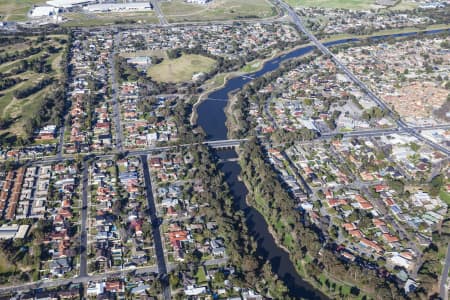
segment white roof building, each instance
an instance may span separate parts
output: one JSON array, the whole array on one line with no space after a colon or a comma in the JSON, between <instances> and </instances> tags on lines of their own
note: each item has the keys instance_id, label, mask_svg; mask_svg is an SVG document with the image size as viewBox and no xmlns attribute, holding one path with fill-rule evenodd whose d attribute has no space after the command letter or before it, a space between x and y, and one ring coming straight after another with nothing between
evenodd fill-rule
<instances>
[{"instance_id":1,"label":"white roof building","mask_svg":"<svg viewBox=\"0 0 450 300\"><path fill-rule=\"evenodd\" d=\"M79 5L87 4L91 3L95 3L97 1L89 0L50 0L46 2L47 4L55 7L68 8Z\"/></svg>"},{"instance_id":2,"label":"white roof building","mask_svg":"<svg viewBox=\"0 0 450 300\"><path fill-rule=\"evenodd\" d=\"M42 17L46 17L55 15L58 13L58 9L53 6L37 6L30 11L30 17L35 18Z\"/></svg>"},{"instance_id":3,"label":"white roof building","mask_svg":"<svg viewBox=\"0 0 450 300\"><path fill-rule=\"evenodd\" d=\"M191 285L185 288L184 291L187 296L194 296L199 295L207 292L206 287L202 286L203 287L195 287Z\"/></svg>"},{"instance_id":4,"label":"white roof building","mask_svg":"<svg viewBox=\"0 0 450 300\"><path fill-rule=\"evenodd\" d=\"M89 12L115 12L136 11L140 11L151 10L152 6L150 2L148 1L146 2L140 2L118 3L106 3L89 5L84 7L83 9Z\"/></svg>"}]
</instances>

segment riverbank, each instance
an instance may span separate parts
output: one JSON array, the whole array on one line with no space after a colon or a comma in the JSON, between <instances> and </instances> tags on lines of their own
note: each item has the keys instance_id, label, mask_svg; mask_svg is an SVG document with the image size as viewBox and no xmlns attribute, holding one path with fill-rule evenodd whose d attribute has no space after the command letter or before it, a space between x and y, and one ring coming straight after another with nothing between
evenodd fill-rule
<instances>
[{"instance_id":1,"label":"riverbank","mask_svg":"<svg viewBox=\"0 0 450 300\"><path fill-rule=\"evenodd\" d=\"M229 77L233 75L236 72L231 72L227 73L221 73L217 74L212 78L209 80L214 81L218 78L223 76L223 81L220 85L211 87L199 95L199 96L197 100L194 104L193 106L193 110L190 118L190 122L192 126L195 126L197 122L198 116L197 108L207 97L207 96L215 91L220 89L224 87L225 86L227 82ZM212 85L215 82L211 82Z\"/></svg>"},{"instance_id":2,"label":"riverbank","mask_svg":"<svg viewBox=\"0 0 450 300\"><path fill-rule=\"evenodd\" d=\"M239 159L243 184L248 188L247 204L258 212L264 219L268 229L278 247L283 249L288 254L295 271L306 282L315 288L333 299L337 298L360 299L363 295L372 298L376 298L376 291L371 285L360 280L360 276L342 278L340 270L351 266L341 262L335 254L324 246L323 240L314 228L303 223L301 213L295 206L293 200L286 191L282 188L275 172L266 162L262 145L251 139L239 152ZM377 276L375 272L371 273L367 270L365 274L376 284ZM354 266L348 269L351 274L360 267ZM356 286L359 293L352 293Z\"/></svg>"},{"instance_id":3,"label":"riverbank","mask_svg":"<svg viewBox=\"0 0 450 300\"><path fill-rule=\"evenodd\" d=\"M265 66L267 62L274 59L295 51L301 48L311 45L311 43L306 43L277 53L265 59L252 61L238 71L226 73L219 73L210 80L212 84L218 78L223 77L223 81L218 85L208 88L202 93L194 104L193 112L190 119L191 125L196 125L198 117L197 108L206 98L210 94L223 88L227 85L228 81L236 77L256 73L262 70ZM450 25L442 24L434 24L422 29L414 27L378 31L368 35L341 34L321 39L319 40L323 43L334 42L342 40L360 39L382 37L392 35L398 35L420 33L424 33L436 30L446 30L450 29ZM235 102L235 98L233 96L230 102L225 109L230 113L232 107ZM258 68L252 69L251 67L246 70L245 67L255 64L256 62L260 62ZM229 126L233 128L231 124Z\"/></svg>"},{"instance_id":4,"label":"riverbank","mask_svg":"<svg viewBox=\"0 0 450 300\"><path fill-rule=\"evenodd\" d=\"M359 298L355 294L366 294L372 297L379 291L385 293L391 292L385 281L378 277L375 271L361 268L357 265L349 265L344 263L329 249L323 247L322 237L315 227L306 225L302 221L302 216L291 200L270 167L265 166L264 154L253 155L252 150L257 148L250 139L243 147L247 152L246 156L241 157L242 168L237 162L231 162L223 163L220 168L225 175L226 180L233 193L233 200L245 214L252 235L257 240L260 255L271 264L273 270L285 283L291 291L296 292L297 285L303 287L304 292L316 294L324 292L334 297L354 299ZM233 113L232 108L236 100L229 96L233 91L241 89L252 80L279 69L283 62L303 56L313 52L316 48L312 46L304 45L295 50L290 49L284 56L281 52L275 59L267 59L259 71L251 73L247 76L223 77L224 82L212 92L205 92L201 99L210 98L216 101L203 101L197 104L196 109L197 116L196 121L197 125L203 128L209 141L226 139L230 131L226 124L232 120L226 113ZM357 39L344 39L330 43L327 46L343 44ZM257 162L253 161L256 157L260 157ZM236 179L240 174L242 181ZM247 165L244 171L244 161Z\"/></svg>"},{"instance_id":5,"label":"riverbank","mask_svg":"<svg viewBox=\"0 0 450 300\"><path fill-rule=\"evenodd\" d=\"M264 261L269 262L273 273L275 273L280 280L282 280L289 290L289 294L295 299L328 299L328 297L301 277L293 264L289 254L286 250L278 246L280 242L274 240L274 234L269 232L269 225L265 220L264 216L247 201L248 190L240 178L241 170L240 166L236 161L223 162L218 164L219 169L224 175L233 197L233 206L235 210L243 213L245 217L246 223L249 231L248 234L253 237L257 247L256 255ZM221 151L216 153L219 159L224 159L235 158L237 155L234 150Z\"/></svg>"},{"instance_id":6,"label":"riverbank","mask_svg":"<svg viewBox=\"0 0 450 300\"><path fill-rule=\"evenodd\" d=\"M193 111L190 120L191 125L193 126L197 123L198 115L197 109L200 104L212 93L225 87L228 81L234 78L239 76L243 76L261 71L264 67L267 62L287 54L291 52L307 46L311 45L311 43L305 43L282 51L278 51L274 53L269 57L262 59L257 59L249 62L243 67L240 70L226 73L219 73L205 83L205 85L211 85L204 92L200 94L197 100L193 106ZM251 66L258 63L258 67L253 67ZM223 81L218 85L217 80Z\"/></svg>"},{"instance_id":7,"label":"riverbank","mask_svg":"<svg viewBox=\"0 0 450 300\"><path fill-rule=\"evenodd\" d=\"M434 24L423 28L411 27L395 29L391 29L378 31L368 35L364 35L346 34L347 33L334 35L327 37L319 39L322 43L331 42L344 39L361 39L377 37L385 36L390 35L404 34L417 33L423 33L435 30L445 30L450 29L450 25L444 24Z\"/></svg>"}]
</instances>

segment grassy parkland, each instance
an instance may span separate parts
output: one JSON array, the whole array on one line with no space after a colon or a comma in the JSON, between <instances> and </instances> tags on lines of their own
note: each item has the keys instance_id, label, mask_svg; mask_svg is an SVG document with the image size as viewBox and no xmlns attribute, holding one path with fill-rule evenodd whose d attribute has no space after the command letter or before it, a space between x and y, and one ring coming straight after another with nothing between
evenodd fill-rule
<instances>
[{"instance_id":1,"label":"grassy parkland","mask_svg":"<svg viewBox=\"0 0 450 300\"><path fill-rule=\"evenodd\" d=\"M59 82L63 79L65 69L62 65L64 59L67 54L68 36L64 35L43 35L39 36L4 36L0 40L0 140L12 145L19 141L30 140L34 130L47 123L55 123L59 116L51 110L58 109L54 102L61 94Z\"/></svg>"},{"instance_id":2,"label":"grassy parkland","mask_svg":"<svg viewBox=\"0 0 450 300\"><path fill-rule=\"evenodd\" d=\"M152 66L148 69L147 74L156 81L161 82L169 82L176 83L190 81L194 74L204 72L202 73L207 73L214 69L216 65L216 61L214 59L200 55L194 54L184 54L179 57L171 59L167 57L160 63Z\"/></svg>"}]
</instances>

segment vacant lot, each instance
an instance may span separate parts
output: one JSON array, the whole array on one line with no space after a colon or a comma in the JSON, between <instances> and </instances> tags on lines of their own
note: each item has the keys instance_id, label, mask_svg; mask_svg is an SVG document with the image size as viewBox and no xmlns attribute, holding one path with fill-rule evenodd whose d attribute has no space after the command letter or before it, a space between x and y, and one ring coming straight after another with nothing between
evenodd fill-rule
<instances>
[{"instance_id":1,"label":"vacant lot","mask_svg":"<svg viewBox=\"0 0 450 300\"><path fill-rule=\"evenodd\" d=\"M153 11L148 12L110 13L67 13L63 15L69 20L61 25L66 26L101 26L113 24L124 23L135 23L144 24L148 23L152 24L158 22L158 19Z\"/></svg>"},{"instance_id":2,"label":"vacant lot","mask_svg":"<svg viewBox=\"0 0 450 300\"><path fill-rule=\"evenodd\" d=\"M38 4L45 4L45 0L0 0L0 21L18 21L25 20L27 13L32 6Z\"/></svg>"},{"instance_id":3,"label":"vacant lot","mask_svg":"<svg viewBox=\"0 0 450 300\"><path fill-rule=\"evenodd\" d=\"M164 2L160 5L163 12L169 22L198 21L234 19L259 18L266 18L276 15L276 9L266 0L249 0L245 1L237 0L215 0L205 5L199 5L187 3L181 0L171 0L173 1Z\"/></svg>"},{"instance_id":4,"label":"vacant lot","mask_svg":"<svg viewBox=\"0 0 450 300\"><path fill-rule=\"evenodd\" d=\"M61 35L52 35L44 38L32 37L28 37L16 39L12 39L0 45L0 56L2 63L0 66L0 135L2 138L9 137L26 137L25 124L31 119L35 118L41 106L43 98L55 86L50 82L57 82L62 76L61 60L67 46L67 36ZM45 79L49 79L48 83L43 83Z\"/></svg>"},{"instance_id":5,"label":"vacant lot","mask_svg":"<svg viewBox=\"0 0 450 300\"><path fill-rule=\"evenodd\" d=\"M309 7L317 7L332 8L355 9L355 10L362 9L381 8L384 6L376 5L376 0L287 0L285 1L294 7L302 7L300 6ZM418 4L411 1L406 0L402 0L397 3L393 8L406 9L410 9L416 7Z\"/></svg>"},{"instance_id":6,"label":"vacant lot","mask_svg":"<svg viewBox=\"0 0 450 300\"><path fill-rule=\"evenodd\" d=\"M214 68L215 64L215 60L210 58L199 55L182 55L181 57L174 59L166 59L161 63L157 65L150 67L148 71L148 75L155 80L161 82L183 82L191 80L193 74L201 72L209 72Z\"/></svg>"}]
</instances>

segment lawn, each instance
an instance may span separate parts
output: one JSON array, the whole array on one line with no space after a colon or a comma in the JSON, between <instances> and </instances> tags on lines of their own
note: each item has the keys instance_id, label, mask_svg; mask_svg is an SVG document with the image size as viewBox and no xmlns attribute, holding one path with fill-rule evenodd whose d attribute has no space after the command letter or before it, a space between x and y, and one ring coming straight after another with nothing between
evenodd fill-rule
<instances>
[{"instance_id":1,"label":"lawn","mask_svg":"<svg viewBox=\"0 0 450 300\"><path fill-rule=\"evenodd\" d=\"M266 18L276 15L276 9L266 0L249 0L245 1L237 0L215 0L206 5L188 4L181 0L171 0L173 1L164 2L160 5L164 15L165 15L169 22L201 21L216 20L244 19L249 18Z\"/></svg>"},{"instance_id":2,"label":"lawn","mask_svg":"<svg viewBox=\"0 0 450 300\"><path fill-rule=\"evenodd\" d=\"M45 4L45 0L0 0L0 21L21 21L26 20L27 13L33 5L40 4Z\"/></svg>"},{"instance_id":3,"label":"lawn","mask_svg":"<svg viewBox=\"0 0 450 300\"><path fill-rule=\"evenodd\" d=\"M376 5L376 0L286 0L287 3L294 7L298 7L302 6L307 7L314 7L335 8L352 9L361 10L375 8L382 8L382 6ZM413 8L417 6L417 4L412 3L408 1L403 0L394 6L394 8L409 9Z\"/></svg>"},{"instance_id":4,"label":"lawn","mask_svg":"<svg viewBox=\"0 0 450 300\"><path fill-rule=\"evenodd\" d=\"M258 60L256 60L248 63L243 67L242 67L240 71L247 73L251 73L256 71L260 69L262 64L262 61Z\"/></svg>"},{"instance_id":5,"label":"lawn","mask_svg":"<svg viewBox=\"0 0 450 300\"><path fill-rule=\"evenodd\" d=\"M208 280L206 280L206 275L204 269L203 265L202 267L201 265L198 269L197 274L195 276L197 280L198 285L199 284L204 283Z\"/></svg>"},{"instance_id":6,"label":"lawn","mask_svg":"<svg viewBox=\"0 0 450 300\"><path fill-rule=\"evenodd\" d=\"M216 62L215 60L204 56L192 54L187 55L185 54L180 57L175 59L166 59L161 63L150 67L147 73L150 77L157 81L162 82L175 82L173 83L190 81L195 73L204 72L208 72L214 69Z\"/></svg>"},{"instance_id":7,"label":"lawn","mask_svg":"<svg viewBox=\"0 0 450 300\"><path fill-rule=\"evenodd\" d=\"M443 190L441 190L439 194L440 199L443 201L448 205L450 205L450 194Z\"/></svg>"}]
</instances>

